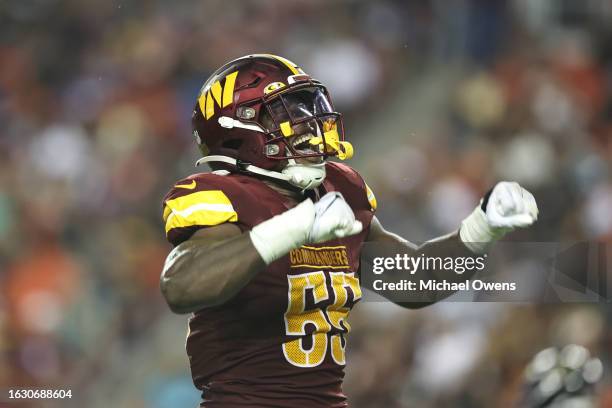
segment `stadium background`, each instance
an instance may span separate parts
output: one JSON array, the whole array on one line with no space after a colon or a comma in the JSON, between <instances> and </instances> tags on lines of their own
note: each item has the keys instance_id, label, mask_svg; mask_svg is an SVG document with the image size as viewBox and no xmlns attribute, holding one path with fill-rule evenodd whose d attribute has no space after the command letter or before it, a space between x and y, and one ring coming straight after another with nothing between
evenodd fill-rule
<instances>
[{"instance_id":1,"label":"stadium background","mask_svg":"<svg viewBox=\"0 0 612 408\"><path fill-rule=\"evenodd\" d=\"M422 241L455 228L495 180L515 179L534 192L542 211L537 227L514 235L515 239L537 241L612 240L612 3L603 0L567 1L490 0L350 1L188 1L10 0L0 5L0 390L13 385L72 389L73 399L56 406L119 407L191 407L197 401L184 352L185 316L171 315L159 294L158 277L169 246L164 240L160 199L175 180L191 173L198 152L190 134L190 114L198 89L213 69L228 60L252 52L273 52L290 58L329 86L357 154L350 164L362 172L379 199L379 219L410 240ZM384 303L363 303L353 312L345 389L354 407L504 407L516 398L525 364L542 347L573 343L584 344L610 368L612 314L608 304L541 305L444 303L415 312ZM599 406L612 406L612 383L607 376L599 389ZM528 271L529 265L513 265Z\"/></svg>"}]
</instances>

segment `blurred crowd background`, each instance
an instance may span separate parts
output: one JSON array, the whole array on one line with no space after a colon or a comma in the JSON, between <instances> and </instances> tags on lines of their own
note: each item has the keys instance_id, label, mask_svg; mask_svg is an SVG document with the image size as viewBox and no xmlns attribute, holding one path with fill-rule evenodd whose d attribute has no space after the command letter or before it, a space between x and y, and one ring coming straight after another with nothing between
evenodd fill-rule
<instances>
[{"instance_id":1,"label":"blurred crowd background","mask_svg":"<svg viewBox=\"0 0 612 408\"><path fill-rule=\"evenodd\" d=\"M158 278L168 249L161 219L161 198L176 180L194 172L197 149L190 133L190 116L198 90L208 75L225 61L250 53L269 52L285 56L328 85L357 154L350 164L365 176L378 198L380 221L417 243L454 229L496 180L517 180L534 193L541 210L538 225L511 237L523 241L612 241L612 5L606 0L563 1L495 0L336 1L312 0L185 1L12 0L0 2L0 386L72 388L71 401L13 404L7 406L194 407L200 397L191 384L184 347L186 317L170 314L158 290ZM539 349L573 343L584 345L611 370L612 312L606 302L586 304L443 303L414 312L382 302L364 302L353 311L345 388L353 407L510 407L519 396L525 366ZM612 381L607 373L591 401L591 407L612 407Z\"/></svg>"}]
</instances>

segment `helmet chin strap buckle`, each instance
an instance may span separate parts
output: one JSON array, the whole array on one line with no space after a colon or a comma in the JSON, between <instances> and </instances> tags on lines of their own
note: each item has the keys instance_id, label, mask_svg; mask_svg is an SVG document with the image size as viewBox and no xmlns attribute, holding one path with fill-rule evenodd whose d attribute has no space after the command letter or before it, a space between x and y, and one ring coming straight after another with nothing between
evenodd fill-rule
<instances>
[{"instance_id":1,"label":"helmet chin strap buckle","mask_svg":"<svg viewBox=\"0 0 612 408\"><path fill-rule=\"evenodd\" d=\"M248 167L252 165L251 164L250 162L243 161L239 159L236 159L236 164L235 164L238 171L238 172L243 173L248 173Z\"/></svg>"}]
</instances>

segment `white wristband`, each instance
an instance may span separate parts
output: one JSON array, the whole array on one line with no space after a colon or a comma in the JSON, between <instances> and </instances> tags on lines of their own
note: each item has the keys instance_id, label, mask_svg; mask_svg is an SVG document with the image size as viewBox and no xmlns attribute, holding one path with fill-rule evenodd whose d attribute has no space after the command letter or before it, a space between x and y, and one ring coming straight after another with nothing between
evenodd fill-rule
<instances>
[{"instance_id":1,"label":"white wristband","mask_svg":"<svg viewBox=\"0 0 612 408\"><path fill-rule=\"evenodd\" d=\"M482 254L486 252L492 244L510 230L509 228L495 228L490 226L485 213L479 205L469 216L462 221L459 233L461 240L469 250L477 254Z\"/></svg>"},{"instance_id":2,"label":"white wristband","mask_svg":"<svg viewBox=\"0 0 612 408\"><path fill-rule=\"evenodd\" d=\"M309 198L299 204L295 207L286 211L263 222L252 228L250 232L250 237L256 249L259 253L266 264L269 264L285 255L291 250L299 247L307 242L308 233L311 229L314 222L315 215L314 204Z\"/></svg>"}]
</instances>

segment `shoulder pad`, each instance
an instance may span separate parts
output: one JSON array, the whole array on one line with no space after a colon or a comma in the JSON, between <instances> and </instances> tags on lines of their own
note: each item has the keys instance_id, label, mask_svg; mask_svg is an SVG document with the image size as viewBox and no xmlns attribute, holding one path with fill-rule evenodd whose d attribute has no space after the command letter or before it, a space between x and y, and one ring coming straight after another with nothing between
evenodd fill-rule
<instances>
[{"instance_id":1,"label":"shoulder pad","mask_svg":"<svg viewBox=\"0 0 612 408\"><path fill-rule=\"evenodd\" d=\"M377 202L373 192L358 172L346 164L334 162L327 162L326 171L327 175L326 180L333 186L334 190L339 191L344 195L347 202L355 204L363 208L367 208L372 211L375 211L377 207Z\"/></svg>"},{"instance_id":2,"label":"shoulder pad","mask_svg":"<svg viewBox=\"0 0 612 408\"><path fill-rule=\"evenodd\" d=\"M227 222L238 222L238 215L225 191L235 182L229 177L208 173L200 173L178 181L166 195L163 201L163 218L167 238L172 244L177 245L190 237L199 228L214 226Z\"/></svg>"}]
</instances>

